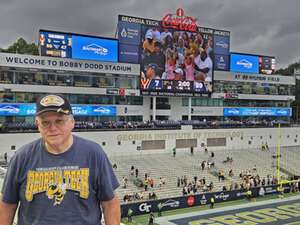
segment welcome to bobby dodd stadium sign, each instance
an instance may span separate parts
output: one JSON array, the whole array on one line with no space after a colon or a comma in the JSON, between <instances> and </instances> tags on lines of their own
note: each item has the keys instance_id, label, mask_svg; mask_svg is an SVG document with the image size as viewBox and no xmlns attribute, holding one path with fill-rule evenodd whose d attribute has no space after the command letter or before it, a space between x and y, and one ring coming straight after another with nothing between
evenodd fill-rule
<instances>
[{"instance_id":1,"label":"welcome to bobby dodd stadium sign","mask_svg":"<svg viewBox=\"0 0 300 225\"><path fill-rule=\"evenodd\" d=\"M16 54L0 53L0 66L11 67L31 68L56 70L77 71L87 72L108 73L126 74L135 75L139 76L140 71L140 67L138 64L116 63L110 63L94 61L80 60L68 59L49 57Z\"/></svg>"}]
</instances>

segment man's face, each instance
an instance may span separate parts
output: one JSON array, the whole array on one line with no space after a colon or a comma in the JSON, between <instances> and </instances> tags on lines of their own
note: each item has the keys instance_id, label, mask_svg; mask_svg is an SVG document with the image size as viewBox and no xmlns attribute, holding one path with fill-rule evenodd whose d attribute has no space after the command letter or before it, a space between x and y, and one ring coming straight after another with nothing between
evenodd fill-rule
<instances>
[{"instance_id":1,"label":"man's face","mask_svg":"<svg viewBox=\"0 0 300 225\"><path fill-rule=\"evenodd\" d=\"M146 77L149 79L154 79L154 78L156 74L155 75L155 71L152 67L148 67L147 71L146 72Z\"/></svg>"},{"instance_id":2,"label":"man's face","mask_svg":"<svg viewBox=\"0 0 300 225\"><path fill-rule=\"evenodd\" d=\"M200 54L200 57L203 62L207 57L207 54L205 50L202 50Z\"/></svg>"},{"instance_id":3,"label":"man's face","mask_svg":"<svg viewBox=\"0 0 300 225\"><path fill-rule=\"evenodd\" d=\"M45 142L50 145L53 146L57 147L57 148L65 146L69 139L70 139L72 130L73 130L75 123L73 117L69 115L66 115L54 112L46 112L36 117L36 124L41 135Z\"/></svg>"}]
</instances>

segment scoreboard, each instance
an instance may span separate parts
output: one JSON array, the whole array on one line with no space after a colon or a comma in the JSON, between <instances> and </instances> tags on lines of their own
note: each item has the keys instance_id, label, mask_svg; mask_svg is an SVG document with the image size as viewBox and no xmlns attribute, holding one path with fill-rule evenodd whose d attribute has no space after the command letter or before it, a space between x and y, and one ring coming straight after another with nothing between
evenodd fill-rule
<instances>
[{"instance_id":1,"label":"scoreboard","mask_svg":"<svg viewBox=\"0 0 300 225\"><path fill-rule=\"evenodd\" d=\"M211 92L211 86L210 82L201 82L182 80L172 80L152 79L141 79L140 87L142 92L142 94L161 95L187 96L199 96L206 93Z\"/></svg>"}]
</instances>

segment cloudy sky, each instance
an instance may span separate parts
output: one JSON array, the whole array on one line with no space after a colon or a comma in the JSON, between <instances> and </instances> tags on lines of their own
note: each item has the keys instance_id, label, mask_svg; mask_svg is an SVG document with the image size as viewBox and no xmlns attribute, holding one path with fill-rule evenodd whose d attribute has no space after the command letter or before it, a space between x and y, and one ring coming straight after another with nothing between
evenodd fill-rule
<instances>
[{"instance_id":1,"label":"cloudy sky","mask_svg":"<svg viewBox=\"0 0 300 225\"><path fill-rule=\"evenodd\" d=\"M46 29L110 37L114 37L116 30L118 14L161 20L164 15L168 13L175 13L176 9L180 7L184 9L186 15L196 17L200 26L222 29L231 31L231 51L275 56L278 64L277 69L283 67L300 60L300 0L186 0L182 1L168 0L92 0L0 0L0 47L5 48L14 42L17 38L22 37L28 41L37 43L39 29Z\"/></svg>"}]
</instances>

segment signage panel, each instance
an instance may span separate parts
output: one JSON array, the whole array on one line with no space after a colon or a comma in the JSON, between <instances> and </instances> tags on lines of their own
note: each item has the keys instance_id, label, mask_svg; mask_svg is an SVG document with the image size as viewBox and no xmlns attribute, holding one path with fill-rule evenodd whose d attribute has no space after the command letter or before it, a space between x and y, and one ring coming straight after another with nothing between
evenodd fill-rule
<instances>
[{"instance_id":1,"label":"signage panel","mask_svg":"<svg viewBox=\"0 0 300 225\"><path fill-rule=\"evenodd\" d=\"M119 21L118 26L118 39L120 43L124 44L139 45L140 41L140 39L141 33L140 35L141 30L141 26L140 24L132 23L121 21Z\"/></svg>"},{"instance_id":2,"label":"signage panel","mask_svg":"<svg viewBox=\"0 0 300 225\"><path fill-rule=\"evenodd\" d=\"M116 116L117 112L116 111L116 106L112 106L90 105L72 105L72 110L74 115L77 116ZM35 115L36 111L36 107L35 104L17 104L1 103L0 106L0 116L31 116Z\"/></svg>"},{"instance_id":3,"label":"signage panel","mask_svg":"<svg viewBox=\"0 0 300 225\"><path fill-rule=\"evenodd\" d=\"M259 72L259 57L257 56L241 54L237 54L233 53L230 56L230 71L234 72L249 73L254 73L258 74Z\"/></svg>"},{"instance_id":4,"label":"signage panel","mask_svg":"<svg viewBox=\"0 0 300 225\"><path fill-rule=\"evenodd\" d=\"M230 42L229 44L230 37L228 36L224 36L214 35L214 44L215 54L227 55L231 54L229 53L230 49Z\"/></svg>"},{"instance_id":5,"label":"signage panel","mask_svg":"<svg viewBox=\"0 0 300 225\"><path fill-rule=\"evenodd\" d=\"M110 106L92 105L72 105L72 110L74 115L79 116L116 116L116 106Z\"/></svg>"},{"instance_id":6,"label":"signage panel","mask_svg":"<svg viewBox=\"0 0 300 225\"><path fill-rule=\"evenodd\" d=\"M118 60L118 42L117 40L89 37L74 35L72 37L72 57L78 59L96 60L100 61L117 62Z\"/></svg>"},{"instance_id":7,"label":"signage panel","mask_svg":"<svg viewBox=\"0 0 300 225\"><path fill-rule=\"evenodd\" d=\"M229 71L229 56L227 55L221 55L215 54L214 61L214 69L217 70L225 71Z\"/></svg>"},{"instance_id":8,"label":"signage panel","mask_svg":"<svg viewBox=\"0 0 300 225\"><path fill-rule=\"evenodd\" d=\"M30 116L35 115L36 109L36 108L35 104L14 104L2 103L4 104L0 104L0 116Z\"/></svg>"},{"instance_id":9,"label":"signage panel","mask_svg":"<svg viewBox=\"0 0 300 225\"><path fill-rule=\"evenodd\" d=\"M224 116L266 116L285 117L289 117L292 115L292 111L291 108L224 108Z\"/></svg>"},{"instance_id":10,"label":"signage panel","mask_svg":"<svg viewBox=\"0 0 300 225\"><path fill-rule=\"evenodd\" d=\"M140 71L140 66L137 64L120 63L104 62L85 60L64 59L60 58L46 57L37 56L5 53L0 53L0 66L8 67L29 68L34 68L46 70L52 70L75 71L89 72L100 73L109 73L113 74L115 73L120 74L133 75L138 76Z\"/></svg>"},{"instance_id":11,"label":"signage panel","mask_svg":"<svg viewBox=\"0 0 300 225\"><path fill-rule=\"evenodd\" d=\"M139 61L139 47L137 45L133 45L121 44L119 46L119 62L130 63L136 63L136 65Z\"/></svg>"}]
</instances>

